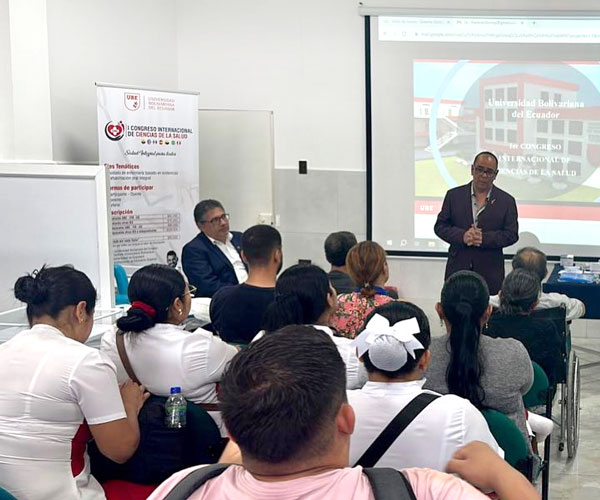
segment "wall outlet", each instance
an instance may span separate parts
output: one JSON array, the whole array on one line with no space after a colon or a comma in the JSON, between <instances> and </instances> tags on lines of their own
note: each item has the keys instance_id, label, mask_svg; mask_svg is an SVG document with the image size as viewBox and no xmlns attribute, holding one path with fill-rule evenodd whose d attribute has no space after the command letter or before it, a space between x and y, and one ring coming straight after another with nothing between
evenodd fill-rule
<instances>
[{"instance_id":1,"label":"wall outlet","mask_svg":"<svg viewBox=\"0 0 600 500\"><path fill-rule=\"evenodd\" d=\"M271 213L260 213L258 217L258 224L262 224L273 225L274 221L273 220L273 214Z\"/></svg>"}]
</instances>

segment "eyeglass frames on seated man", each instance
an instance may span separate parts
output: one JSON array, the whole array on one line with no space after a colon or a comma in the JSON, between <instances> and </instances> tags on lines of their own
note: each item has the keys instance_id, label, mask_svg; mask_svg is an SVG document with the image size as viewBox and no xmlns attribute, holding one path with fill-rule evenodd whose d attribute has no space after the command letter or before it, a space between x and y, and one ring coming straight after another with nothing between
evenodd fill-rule
<instances>
[{"instance_id":1,"label":"eyeglass frames on seated man","mask_svg":"<svg viewBox=\"0 0 600 500\"><path fill-rule=\"evenodd\" d=\"M230 214L226 213L224 213L221 215L213 218L207 221L205 220L201 220L200 223L203 224L212 224L214 225L219 223L223 221L229 221L230 219Z\"/></svg>"}]
</instances>

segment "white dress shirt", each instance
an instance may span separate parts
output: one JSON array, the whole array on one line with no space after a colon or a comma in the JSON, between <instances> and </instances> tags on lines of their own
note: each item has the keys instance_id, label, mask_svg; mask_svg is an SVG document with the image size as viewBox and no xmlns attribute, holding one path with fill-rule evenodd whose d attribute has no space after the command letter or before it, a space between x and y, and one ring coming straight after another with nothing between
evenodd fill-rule
<instances>
[{"instance_id":1,"label":"white dress shirt","mask_svg":"<svg viewBox=\"0 0 600 500\"><path fill-rule=\"evenodd\" d=\"M248 278L248 274L240 255L231 242L232 240L232 235L230 232L228 235L225 243L217 240L204 233L209 240L225 255L232 265L239 283L245 282Z\"/></svg>"},{"instance_id":2,"label":"white dress shirt","mask_svg":"<svg viewBox=\"0 0 600 500\"><path fill-rule=\"evenodd\" d=\"M238 351L236 347L227 344L210 332L200 329L193 332L187 332L181 326L165 323L159 323L140 334L125 334L125 348L132 367L138 379L152 394L160 396L169 396L171 387L180 387L184 397L195 403L217 403L216 384L220 379L228 362L233 358ZM119 382L126 381L128 377L119 356L116 344L116 332L113 328L102 337L101 350L109 356L117 367L117 375Z\"/></svg>"},{"instance_id":3,"label":"white dress shirt","mask_svg":"<svg viewBox=\"0 0 600 500\"><path fill-rule=\"evenodd\" d=\"M454 395L444 395L433 401L417 416L393 443L375 466L382 467L391 467L397 469L416 467L423 467L444 471L447 463L457 449L474 440L485 442L503 457L503 453L494 439L482 414L467 400ZM424 379L417 381L388 383L368 381L362 389L347 391L349 403L353 407L356 417L355 430L351 437L350 450L350 466L354 465L396 415L413 399L422 392L437 394L423 389Z\"/></svg>"},{"instance_id":4,"label":"white dress shirt","mask_svg":"<svg viewBox=\"0 0 600 500\"><path fill-rule=\"evenodd\" d=\"M307 325L313 327L328 334L336 346L340 355L346 366L346 389L358 389L364 386L368 379L368 375L363 363L359 359L357 355L356 348L350 346L352 340L344 337L338 337L334 335L333 331L330 327L321 325ZM261 330L252 340L253 343L265 335L265 331Z\"/></svg>"},{"instance_id":5,"label":"white dress shirt","mask_svg":"<svg viewBox=\"0 0 600 500\"><path fill-rule=\"evenodd\" d=\"M49 499L76 500L105 499L103 490L93 477L81 478L76 482L71 470L71 446L73 438L85 418L90 425L100 424L126 418L113 363L97 350L64 336L60 331L49 325L39 324L18 334L0 347L0 487L5 488L20 500L44 500Z\"/></svg>"},{"instance_id":6,"label":"white dress shirt","mask_svg":"<svg viewBox=\"0 0 600 500\"><path fill-rule=\"evenodd\" d=\"M577 299L568 297L567 295L556 293L544 293L542 292L537 305L535 309L545 309L557 307L563 305L566 307L566 320L569 321L582 317L585 313L585 306L583 302ZM490 296L489 304L496 308L500 308L500 299L499 295Z\"/></svg>"}]
</instances>

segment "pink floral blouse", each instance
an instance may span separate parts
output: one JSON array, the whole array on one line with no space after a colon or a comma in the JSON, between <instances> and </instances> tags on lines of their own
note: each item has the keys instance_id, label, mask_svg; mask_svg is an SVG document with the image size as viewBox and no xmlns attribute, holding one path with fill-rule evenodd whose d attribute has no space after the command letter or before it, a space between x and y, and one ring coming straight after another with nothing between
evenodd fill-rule
<instances>
[{"instance_id":1,"label":"pink floral blouse","mask_svg":"<svg viewBox=\"0 0 600 500\"><path fill-rule=\"evenodd\" d=\"M338 295L337 310L330 318L329 326L337 331L339 334L351 339L355 338L362 329L364 321L371 311L375 308L394 300L389 296L381 294L377 294L371 297L366 297L358 292Z\"/></svg>"}]
</instances>

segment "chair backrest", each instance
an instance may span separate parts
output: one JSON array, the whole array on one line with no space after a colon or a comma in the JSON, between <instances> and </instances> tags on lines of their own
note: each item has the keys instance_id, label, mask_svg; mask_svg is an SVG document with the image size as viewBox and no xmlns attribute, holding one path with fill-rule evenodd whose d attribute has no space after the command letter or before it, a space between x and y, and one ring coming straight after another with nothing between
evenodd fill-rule
<instances>
[{"instance_id":1,"label":"chair backrest","mask_svg":"<svg viewBox=\"0 0 600 500\"><path fill-rule=\"evenodd\" d=\"M485 334L492 337L514 338L520 341L528 351L530 358L541 366L548 377L550 385L553 386L566 380L566 364L568 331L566 323L566 310L563 305L555 308L535 310L527 315L507 315L495 310L488 322Z\"/></svg>"},{"instance_id":2,"label":"chair backrest","mask_svg":"<svg viewBox=\"0 0 600 500\"><path fill-rule=\"evenodd\" d=\"M536 406L546 405L547 401L548 391L550 386L548 378L540 365L535 362L532 362L534 377L533 383L531 389L523 396L524 405L527 409Z\"/></svg>"},{"instance_id":3,"label":"chair backrest","mask_svg":"<svg viewBox=\"0 0 600 500\"><path fill-rule=\"evenodd\" d=\"M117 305L126 304L130 303L127 295L128 289L128 280L126 272L124 268L120 264L114 263L114 274L117 287L117 292L115 301Z\"/></svg>"},{"instance_id":4,"label":"chair backrest","mask_svg":"<svg viewBox=\"0 0 600 500\"><path fill-rule=\"evenodd\" d=\"M0 488L0 500L17 500L17 499L5 490L2 488Z\"/></svg>"},{"instance_id":5,"label":"chair backrest","mask_svg":"<svg viewBox=\"0 0 600 500\"><path fill-rule=\"evenodd\" d=\"M487 422L491 432L498 444L503 450L505 454L505 460L512 466L524 474L531 480L532 476L533 458L529 453L529 448L523 435L514 422L513 422L504 414L495 410L489 409L481 411Z\"/></svg>"},{"instance_id":6,"label":"chair backrest","mask_svg":"<svg viewBox=\"0 0 600 500\"><path fill-rule=\"evenodd\" d=\"M114 274L119 294L127 294L128 284L128 280L126 272L122 265L115 263L114 266Z\"/></svg>"}]
</instances>

